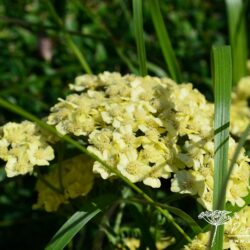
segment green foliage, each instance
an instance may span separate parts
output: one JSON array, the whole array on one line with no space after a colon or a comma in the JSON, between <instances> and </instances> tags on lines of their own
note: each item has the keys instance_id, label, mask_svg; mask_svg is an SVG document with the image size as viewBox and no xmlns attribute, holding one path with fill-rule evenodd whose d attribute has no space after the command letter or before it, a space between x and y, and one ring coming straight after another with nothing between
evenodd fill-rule
<instances>
[{"instance_id":1,"label":"green foliage","mask_svg":"<svg viewBox=\"0 0 250 250\"><path fill-rule=\"evenodd\" d=\"M73 214L63 225L53 237L50 242L46 247L45 249L48 250L60 250L64 249L76 234L94 217L102 210L99 209L94 207L88 211L79 211Z\"/></svg>"}]
</instances>

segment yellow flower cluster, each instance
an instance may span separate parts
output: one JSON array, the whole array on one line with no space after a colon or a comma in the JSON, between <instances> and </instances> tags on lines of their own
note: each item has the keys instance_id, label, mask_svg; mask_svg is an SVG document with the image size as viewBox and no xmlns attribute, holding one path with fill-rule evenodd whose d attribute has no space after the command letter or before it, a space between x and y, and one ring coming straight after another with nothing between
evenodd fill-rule
<instances>
[{"instance_id":1,"label":"yellow flower cluster","mask_svg":"<svg viewBox=\"0 0 250 250\"><path fill-rule=\"evenodd\" d=\"M19 123L9 122L0 128L0 158L7 162L5 168L8 177L12 177L18 175L23 175L28 173L32 173L35 165L41 166L45 165L49 165L49 161L54 160L54 152L51 146L49 146L38 127L34 123L27 121L23 121L25 122Z\"/></svg>"},{"instance_id":2,"label":"yellow flower cluster","mask_svg":"<svg viewBox=\"0 0 250 250\"><path fill-rule=\"evenodd\" d=\"M92 188L94 180L94 175L92 171L93 161L86 157L87 156L80 155L62 162L61 166L57 166L51 171L46 175L37 181L36 189L38 192L38 199L37 203L32 208L44 208L47 212L57 211L57 210L61 204L69 203L69 199L73 199L80 196L85 196Z\"/></svg>"},{"instance_id":3,"label":"yellow flower cluster","mask_svg":"<svg viewBox=\"0 0 250 250\"><path fill-rule=\"evenodd\" d=\"M231 132L236 136L240 137L240 136L246 128L248 125L250 121L250 106L249 108L250 102L250 77L244 77L238 83L232 96L231 117ZM250 139L250 134L248 137L249 141Z\"/></svg>"},{"instance_id":4,"label":"yellow flower cluster","mask_svg":"<svg viewBox=\"0 0 250 250\"><path fill-rule=\"evenodd\" d=\"M225 223L224 238L223 249L232 250L250 249L250 206L247 206L237 213L235 213L233 218L232 219ZM207 233L201 233L196 236L190 244L186 245L183 249L184 250L203 250L207 247L209 239L209 232L205 232Z\"/></svg>"},{"instance_id":5,"label":"yellow flower cluster","mask_svg":"<svg viewBox=\"0 0 250 250\"><path fill-rule=\"evenodd\" d=\"M185 168L182 170L178 170L171 181L172 182L171 189L172 192L187 193L193 195L198 194L198 200L207 210L212 210L213 187L214 183L213 179L214 173L214 148L213 141L197 136L189 136L190 140L187 140L183 146L184 153L177 154L177 158L181 161L182 165L180 163L179 168ZM242 207L245 203L243 197L247 196L249 192L249 180L250 176L249 161L243 148L234 166L234 170L229 181L226 197L226 201L229 201L232 205L236 205ZM231 137L229 140L229 162L231 161L236 147L237 145Z\"/></svg>"},{"instance_id":6,"label":"yellow flower cluster","mask_svg":"<svg viewBox=\"0 0 250 250\"><path fill-rule=\"evenodd\" d=\"M178 84L167 78L147 77L139 77L131 75L122 76L118 73L105 72L96 76L92 75L77 76L75 84L70 84L70 88L76 93L69 95L64 101L63 99L51 109L51 113L48 118L48 123L55 126L63 134L72 134L76 136L85 136L89 142L88 150L94 153L133 182L143 181L144 184L157 188L161 185L161 178L171 178L171 191L196 195L200 203L208 209L212 207L214 161L213 124L213 104L208 103L203 95L190 84ZM243 198L250 192L248 183L250 174L248 160L243 150L236 163L234 173L230 180L226 200L239 206L245 205ZM98 162L94 162L93 171L100 174L105 180L114 174ZM230 137L230 147L229 158L231 159L236 145L235 141ZM242 93L239 89L237 93Z\"/></svg>"},{"instance_id":7,"label":"yellow flower cluster","mask_svg":"<svg viewBox=\"0 0 250 250\"><path fill-rule=\"evenodd\" d=\"M172 169L168 163L171 158L173 153L172 147L176 131L172 123L171 119L161 119L163 112L167 112L167 107L170 116L174 117L174 113L171 108L174 104L169 103L162 94L170 94L170 89L176 85L171 80L148 77L142 78L131 75L127 75L123 77L117 73L110 73L106 72L97 76L91 76L87 75L76 78L76 85L70 85L73 90L83 92L79 94L73 94L62 100L51 109L52 113L48 116L48 123L55 126L62 134L69 133L79 136L88 136L89 145L88 150L94 153L111 165L116 167L121 173L133 182L142 181L146 184L156 188L160 186L160 177L167 178L171 176ZM113 175L98 162L95 162L93 168L94 172L98 173L105 179Z\"/></svg>"}]
</instances>

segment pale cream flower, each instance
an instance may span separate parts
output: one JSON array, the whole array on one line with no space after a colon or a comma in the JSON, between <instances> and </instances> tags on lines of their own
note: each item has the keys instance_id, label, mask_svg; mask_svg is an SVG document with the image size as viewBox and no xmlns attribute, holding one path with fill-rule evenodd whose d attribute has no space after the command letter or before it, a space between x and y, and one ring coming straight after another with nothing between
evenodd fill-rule
<instances>
[{"instance_id":1,"label":"pale cream flower","mask_svg":"<svg viewBox=\"0 0 250 250\"><path fill-rule=\"evenodd\" d=\"M36 131L35 124L27 121L25 121L20 124L12 122L10 122L4 125L3 128L3 135L6 140L10 143L15 145L16 143L18 144L23 141L24 142L28 140L29 140L31 135L35 134Z\"/></svg>"},{"instance_id":2,"label":"pale cream flower","mask_svg":"<svg viewBox=\"0 0 250 250\"><path fill-rule=\"evenodd\" d=\"M192 134L192 133L201 135L203 137L207 137L211 135L213 126L213 105L207 103L204 96L195 89L192 89L192 84L182 84L173 88L173 92L170 97L175 98L174 105L174 109L177 111L174 119L178 122L178 131L181 135L188 134Z\"/></svg>"},{"instance_id":3,"label":"pale cream flower","mask_svg":"<svg viewBox=\"0 0 250 250\"><path fill-rule=\"evenodd\" d=\"M230 129L231 133L239 137L244 131L248 125L250 120L250 109L245 101L241 101L237 102L233 102L232 106L231 107L230 119L231 127ZM248 134L248 139L250 139L250 137Z\"/></svg>"},{"instance_id":4,"label":"pale cream flower","mask_svg":"<svg viewBox=\"0 0 250 250\"><path fill-rule=\"evenodd\" d=\"M77 136L86 135L93 131L101 120L100 112L96 109L102 105L104 99L102 95L98 95L98 99L94 94L91 98L88 94L84 93L79 95L77 94L70 95L65 99L67 100L59 99L61 101L55 105L55 106L51 108L52 113L48 116L47 123L51 125L55 125L56 129L62 134L66 134L71 133Z\"/></svg>"},{"instance_id":5,"label":"pale cream flower","mask_svg":"<svg viewBox=\"0 0 250 250\"><path fill-rule=\"evenodd\" d=\"M197 172L191 170L185 171L187 170L183 170L179 171L175 174L173 179L171 179L171 191L174 192L179 192L185 194L185 193L193 195L197 194L202 194L204 190L205 185L204 182L204 177L200 174Z\"/></svg>"},{"instance_id":6,"label":"pale cream flower","mask_svg":"<svg viewBox=\"0 0 250 250\"><path fill-rule=\"evenodd\" d=\"M29 148L27 151L28 156L31 163L31 164L41 166L49 165L49 161L53 160L54 158L54 152L51 146L42 145L42 144L38 142L34 142L29 144Z\"/></svg>"},{"instance_id":7,"label":"pale cream flower","mask_svg":"<svg viewBox=\"0 0 250 250\"><path fill-rule=\"evenodd\" d=\"M0 139L0 158L4 160L5 161L7 161L8 155L8 147L10 144L5 138L1 138L3 139Z\"/></svg>"},{"instance_id":8,"label":"pale cream flower","mask_svg":"<svg viewBox=\"0 0 250 250\"><path fill-rule=\"evenodd\" d=\"M70 84L69 86L71 90L76 90L74 91L80 92L86 89L87 88L94 88L98 86L98 80L97 76L93 75L83 75L75 78L75 82L74 84Z\"/></svg>"},{"instance_id":9,"label":"pale cream flower","mask_svg":"<svg viewBox=\"0 0 250 250\"><path fill-rule=\"evenodd\" d=\"M5 168L6 172L8 177L14 177L16 174L16 168L17 162L17 158L13 156L9 156L7 159L7 162Z\"/></svg>"},{"instance_id":10,"label":"pale cream flower","mask_svg":"<svg viewBox=\"0 0 250 250\"><path fill-rule=\"evenodd\" d=\"M35 165L49 165L49 161L54 160L54 152L52 147L46 142L46 138L39 129L33 122L25 121L21 123L10 122L4 125L1 130L2 134L0 140L0 157L5 161L7 161L5 169L8 177L13 177L17 175L23 175L28 173L32 173Z\"/></svg>"},{"instance_id":11,"label":"pale cream flower","mask_svg":"<svg viewBox=\"0 0 250 250\"><path fill-rule=\"evenodd\" d=\"M139 78L131 82L131 88L132 86L131 93L131 101L134 102L139 101L141 100L140 95L144 93L145 91L145 89L141 86L142 84L141 85L141 81Z\"/></svg>"},{"instance_id":12,"label":"pale cream flower","mask_svg":"<svg viewBox=\"0 0 250 250\"><path fill-rule=\"evenodd\" d=\"M131 146L135 148L138 148L141 144L140 140L139 138L135 136L135 134L132 130L132 126L130 125L126 125L118 128L116 133L116 131L113 132L113 145L119 150L121 150L129 146Z\"/></svg>"},{"instance_id":13,"label":"pale cream flower","mask_svg":"<svg viewBox=\"0 0 250 250\"><path fill-rule=\"evenodd\" d=\"M137 149L129 148L126 152L122 153L119 154L119 161L117 165L117 169L126 177L131 181L134 182L142 181L148 174L150 170L150 167L138 159L138 152L135 150Z\"/></svg>"},{"instance_id":14,"label":"pale cream flower","mask_svg":"<svg viewBox=\"0 0 250 250\"><path fill-rule=\"evenodd\" d=\"M8 155L7 162L5 168L7 176L8 177L13 177L17 175L23 175L28 173L32 173L34 165L31 163L29 161L28 154L27 156L26 150L27 150L25 146L21 146L17 148L13 148L10 152L9 157Z\"/></svg>"},{"instance_id":15,"label":"pale cream flower","mask_svg":"<svg viewBox=\"0 0 250 250\"><path fill-rule=\"evenodd\" d=\"M108 155L108 150L103 150L102 152L96 148L92 146L88 146L88 148L87 148L90 152L95 154L97 156L102 160L109 164L112 168L113 166L112 164L113 162L115 160ZM111 176L115 174L113 173L99 162L97 161L95 161L93 167L93 172L95 173L99 173L103 179L106 179Z\"/></svg>"},{"instance_id":16,"label":"pale cream flower","mask_svg":"<svg viewBox=\"0 0 250 250\"><path fill-rule=\"evenodd\" d=\"M250 98L250 77L249 76L241 78L239 82L238 82L236 87L235 92L238 98L243 100L248 98L249 96Z\"/></svg>"},{"instance_id":17,"label":"pale cream flower","mask_svg":"<svg viewBox=\"0 0 250 250\"><path fill-rule=\"evenodd\" d=\"M105 128L101 130L96 130L92 131L89 135L89 143L95 145L95 147L102 151L106 149L110 149L111 145L112 137L113 137L112 130L108 128Z\"/></svg>"},{"instance_id":18,"label":"pale cream flower","mask_svg":"<svg viewBox=\"0 0 250 250\"><path fill-rule=\"evenodd\" d=\"M236 205L240 207L242 207L245 205L245 201L242 198L248 195L249 191L248 183L245 183L239 180L229 180L227 191L226 200L230 201L233 204L231 205Z\"/></svg>"}]
</instances>

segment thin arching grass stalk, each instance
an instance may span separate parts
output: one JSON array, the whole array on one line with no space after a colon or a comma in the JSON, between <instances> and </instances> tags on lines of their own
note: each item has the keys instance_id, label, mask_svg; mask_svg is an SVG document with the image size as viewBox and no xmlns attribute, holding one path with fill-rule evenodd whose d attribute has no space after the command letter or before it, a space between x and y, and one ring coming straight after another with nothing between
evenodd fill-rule
<instances>
[{"instance_id":1,"label":"thin arching grass stalk","mask_svg":"<svg viewBox=\"0 0 250 250\"><path fill-rule=\"evenodd\" d=\"M179 66L171 43L167 29L164 23L164 21L161 13L159 1L157 0L149 0L149 6L151 13L155 30L156 30L157 35L163 55L168 70L171 78L175 80L176 82L180 82L181 80L181 75Z\"/></svg>"},{"instance_id":2,"label":"thin arching grass stalk","mask_svg":"<svg viewBox=\"0 0 250 250\"><path fill-rule=\"evenodd\" d=\"M228 158L229 136L230 113L231 95L232 75L232 71L231 50L230 46L222 46L218 47L213 47L212 52L212 68L215 100L214 129L214 175L213 200L213 210L224 210L225 206L225 195L221 196L221 192L226 193L226 189L222 190L224 181L227 175L228 167ZM223 225L219 225L216 231L214 227L210 236L210 240L209 244L212 250L221 250L223 246L223 239L224 229ZM213 238L215 238L215 243L212 247Z\"/></svg>"},{"instance_id":3,"label":"thin arching grass stalk","mask_svg":"<svg viewBox=\"0 0 250 250\"><path fill-rule=\"evenodd\" d=\"M140 75L143 76L147 75L147 68L146 53L144 39L143 21L142 6L142 0L133 0L133 18L134 30L134 34L136 41L138 58L140 70Z\"/></svg>"},{"instance_id":4,"label":"thin arching grass stalk","mask_svg":"<svg viewBox=\"0 0 250 250\"><path fill-rule=\"evenodd\" d=\"M77 46L74 42L72 38L68 33L64 32L64 35L66 42L71 49L74 54L80 63L83 68L88 74L92 74L92 71L86 60L84 55ZM48 8L48 9L61 29L63 31L65 30L63 21L61 19L56 12L50 0L46 1L44 1L46 4Z\"/></svg>"},{"instance_id":5,"label":"thin arching grass stalk","mask_svg":"<svg viewBox=\"0 0 250 250\"><path fill-rule=\"evenodd\" d=\"M91 152L79 143L70 137L66 135L62 135L53 127L47 124L35 116L24 110L18 106L10 103L0 98L0 106L21 116L37 124L41 128L46 130L52 134L58 137L62 140L70 144L83 153L102 164L104 167L114 174L123 181L135 191L139 194L148 202L154 206L179 232L190 243L191 239L182 228L178 224L174 219L170 213L164 208L164 209L156 204L154 200L149 196L141 189L124 176L117 170L109 165L107 163Z\"/></svg>"}]
</instances>

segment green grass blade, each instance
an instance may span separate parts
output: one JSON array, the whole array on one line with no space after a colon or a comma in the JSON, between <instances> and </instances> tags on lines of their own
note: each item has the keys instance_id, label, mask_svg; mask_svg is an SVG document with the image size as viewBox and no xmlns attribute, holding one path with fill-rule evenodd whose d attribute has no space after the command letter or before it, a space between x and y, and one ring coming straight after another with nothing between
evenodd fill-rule
<instances>
[{"instance_id":1,"label":"green grass blade","mask_svg":"<svg viewBox=\"0 0 250 250\"><path fill-rule=\"evenodd\" d=\"M168 69L171 78L175 80L176 82L180 82L181 81L181 77L180 70L175 54L171 44L167 29L166 28L161 12L159 2L158 0L149 0L149 5L154 26L159 40L164 59Z\"/></svg>"},{"instance_id":2,"label":"green grass blade","mask_svg":"<svg viewBox=\"0 0 250 250\"><path fill-rule=\"evenodd\" d=\"M137 50L139 62L140 70L140 74L143 76L147 75L147 67L146 56L144 38L143 33L143 24L142 5L142 0L133 0L133 17L134 29L134 33L136 40Z\"/></svg>"},{"instance_id":3,"label":"green grass blade","mask_svg":"<svg viewBox=\"0 0 250 250\"><path fill-rule=\"evenodd\" d=\"M61 250L65 248L72 239L83 227L101 211L99 208L93 207L87 211L79 211L73 214L63 225L57 232L53 237L45 249L46 250Z\"/></svg>"},{"instance_id":4,"label":"green grass blade","mask_svg":"<svg viewBox=\"0 0 250 250\"><path fill-rule=\"evenodd\" d=\"M232 71L231 50L230 46L223 46L219 47L213 47L212 52L212 67L215 99L214 130L214 147L215 151L214 160L214 181L213 204L213 210L224 210L225 204L225 190L223 190L223 195L221 196L222 189L224 180L227 174L228 164L228 157L229 135L230 112L232 79ZM223 236L224 228L223 226L219 226L212 249L213 250L221 250L223 245ZM209 243L212 244L212 236ZM213 236L214 231L211 235Z\"/></svg>"},{"instance_id":5,"label":"green grass blade","mask_svg":"<svg viewBox=\"0 0 250 250\"><path fill-rule=\"evenodd\" d=\"M247 44L247 32L246 27L245 12L248 0L244 4L242 0L226 0L227 11L228 15L228 21L230 40L230 44L232 49L233 69L233 85L237 84L240 78L247 75L247 57L248 53Z\"/></svg>"}]
</instances>

